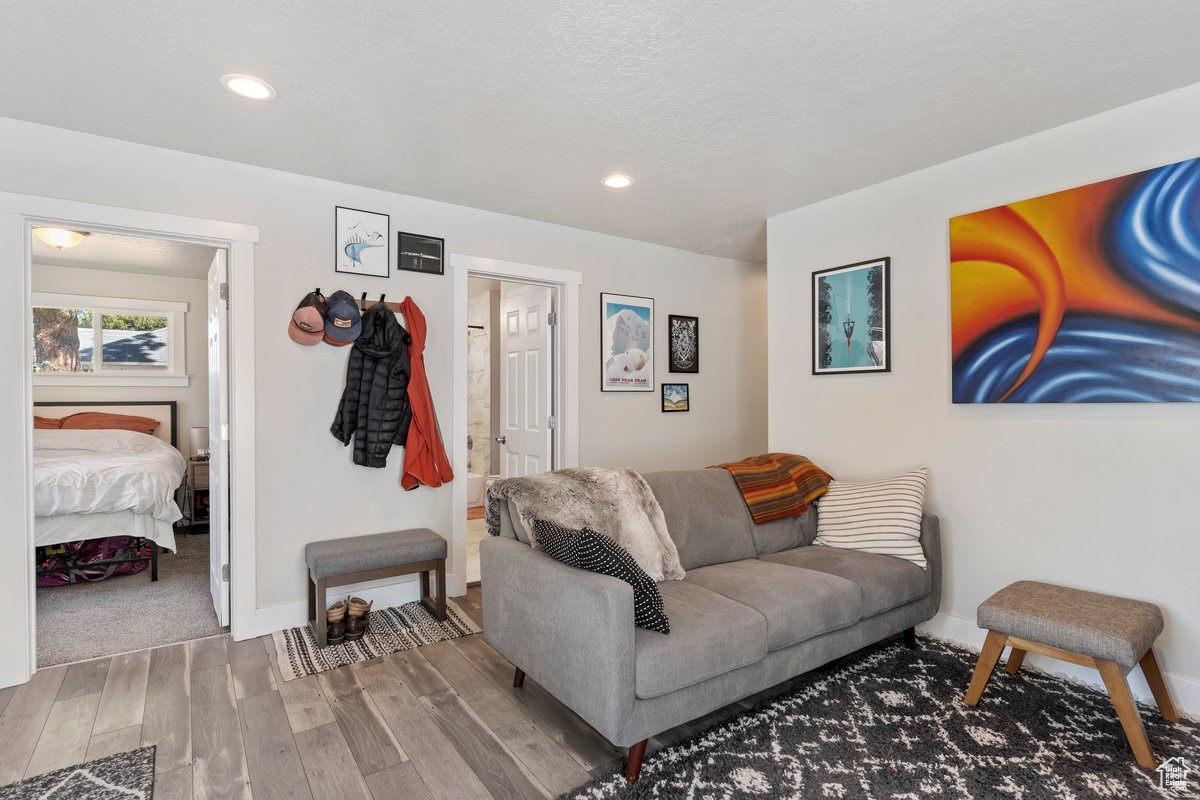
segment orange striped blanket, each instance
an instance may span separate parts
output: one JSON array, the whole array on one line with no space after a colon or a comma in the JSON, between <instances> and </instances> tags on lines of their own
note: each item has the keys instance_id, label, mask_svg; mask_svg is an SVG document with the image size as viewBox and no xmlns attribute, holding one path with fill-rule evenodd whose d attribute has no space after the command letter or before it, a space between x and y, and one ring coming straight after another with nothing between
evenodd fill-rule
<instances>
[{"instance_id":1,"label":"orange striped blanket","mask_svg":"<svg viewBox=\"0 0 1200 800\"><path fill-rule=\"evenodd\" d=\"M832 476L803 456L785 453L770 453L710 467L724 469L731 473L756 524L760 524L803 514L808 509L808 504L825 493Z\"/></svg>"}]
</instances>

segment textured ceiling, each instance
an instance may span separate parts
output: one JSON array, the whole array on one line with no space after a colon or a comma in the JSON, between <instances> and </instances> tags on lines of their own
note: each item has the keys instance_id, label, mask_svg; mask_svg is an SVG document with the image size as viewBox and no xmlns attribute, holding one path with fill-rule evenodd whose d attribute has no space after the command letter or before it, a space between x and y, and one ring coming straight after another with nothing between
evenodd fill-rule
<instances>
[{"instance_id":1,"label":"textured ceiling","mask_svg":"<svg viewBox=\"0 0 1200 800\"><path fill-rule=\"evenodd\" d=\"M159 0L155 3L5 0L0 12L0 115L530 217L723 256L763 260L766 216L1200 80L1194 33L1200 29L1200 4L1192 0L961 0L754 2L723 0L610 1L366 0ZM256 104L225 93L217 79L229 71L259 75L278 87L278 100ZM598 180L610 171L628 172L638 183L621 193L602 188Z\"/></svg>"},{"instance_id":2,"label":"textured ceiling","mask_svg":"<svg viewBox=\"0 0 1200 800\"><path fill-rule=\"evenodd\" d=\"M206 279L217 248L198 244L98 232L92 233L77 246L59 250L33 237L32 261L36 264L54 266L82 268L173 277Z\"/></svg>"}]
</instances>

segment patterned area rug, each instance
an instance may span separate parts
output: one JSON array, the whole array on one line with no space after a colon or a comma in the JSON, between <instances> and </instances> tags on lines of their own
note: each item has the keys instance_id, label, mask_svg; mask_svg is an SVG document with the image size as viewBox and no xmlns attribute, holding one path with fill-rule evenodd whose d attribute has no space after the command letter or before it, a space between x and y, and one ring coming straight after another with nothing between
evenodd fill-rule
<instances>
[{"instance_id":1,"label":"patterned area rug","mask_svg":"<svg viewBox=\"0 0 1200 800\"><path fill-rule=\"evenodd\" d=\"M311 628L307 625L274 632L273 637L282 678L286 681L400 651L481 632L480 628L452 601L447 600L447 621L438 621L419 601L372 611L369 630L361 640L323 648L317 646Z\"/></svg>"},{"instance_id":2,"label":"patterned area rug","mask_svg":"<svg viewBox=\"0 0 1200 800\"><path fill-rule=\"evenodd\" d=\"M0 800L104 800L149 800L153 797L155 747L150 746L61 769L0 788Z\"/></svg>"},{"instance_id":3,"label":"patterned area rug","mask_svg":"<svg viewBox=\"0 0 1200 800\"><path fill-rule=\"evenodd\" d=\"M1108 697L1101 691L1025 668L1015 677L998 668L977 708L968 708L961 702L978 654L924 637L918 651L891 644L795 681L797 688L714 729L658 753L645 761L639 782L630 787L618 773L563 796L571 798L907 798L911 800L931 798L1200 798L1200 725L1195 720L1168 726L1152 707L1141 708L1150 742L1160 760L1179 758L1193 770L1182 788L1160 788L1160 775L1137 767Z\"/></svg>"}]
</instances>

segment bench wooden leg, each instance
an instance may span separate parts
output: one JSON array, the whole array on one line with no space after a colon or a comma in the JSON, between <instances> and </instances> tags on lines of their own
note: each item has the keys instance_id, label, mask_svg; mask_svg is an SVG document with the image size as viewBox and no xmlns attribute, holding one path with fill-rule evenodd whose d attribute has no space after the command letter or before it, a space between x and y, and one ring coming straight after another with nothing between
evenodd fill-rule
<instances>
[{"instance_id":1,"label":"bench wooden leg","mask_svg":"<svg viewBox=\"0 0 1200 800\"><path fill-rule=\"evenodd\" d=\"M1160 671L1152 647L1141 658L1140 665L1163 719L1169 723L1174 724L1178 723L1179 719L1168 690Z\"/></svg>"},{"instance_id":2,"label":"bench wooden leg","mask_svg":"<svg viewBox=\"0 0 1200 800\"><path fill-rule=\"evenodd\" d=\"M634 783L640 778L640 772L648 740L644 739L629 748L628 751L625 775L627 782Z\"/></svg>"},{"instance_id":3,"label":"bench wooden leg","mask_svg":"<svg viewBox=\"0 0 1200 800\"><path fill-rule=\"evenodd\" d=\"M315 585L310 574L307 580L307 604L308 616L307 618L314 626L313 630L315 635L315 626L317 618L317 608L315 596Z\"/></svg>"},{"instance_id":4,"label":"bench wooden leg","mask_svg":"<svg viewBox=\"0 0 1200 800\"><path fill-rule=\"evenodd\" d=\"M446 600L446 561L443 559L439 561L437 569L437 608L436 615L438 619L443 621L447 619Z\"/></svg>"},{"instance_id":5,"label":"bench wooden leg","mask_svg":"<svg viewBox=\"0 0 1200 800\"><path fill-rule=\"evenodd\" d=\"M1006 672L1010 675L1016 675L1023 663L1026 651L1016 647L1012 647L1006 665Z\"/></svg>"},{"instance_id":6,"label":"bench wooden leg","mask_svg":"<svg viewBox=\"0 0 1200 800\"><path fill-rule=\"evenodd\" d=\"M1137 763L1144 768L1151 770L1155 769L1156 763L1140 716L1121 667L1115 662L1098 659L1095 662L1105 684Z\"/></svg>"},{"instance_id":7,"label":"bench wooden leg","mask_svg":"<svg viewBox=\"0 0 1200 800\"><path fill-rule=\"evenodd\" d=\"M1007 635L996 631L989 631L982 649L969 686L963 701L968 706L975 706L979 701L1003 650L1007 639Z\"/></svg>"},{"instance_id":8,"label":"bench wooden leg","mask_svg":"<svg viewBox=\"0 0 1200 800\"><path fill-rule=\"evenodd\" d=\"M515 668L515 671L513 683L513 688L522 688L525 678L525 673L519 668Z\"/></svg>"},{"instance_id":9,"label":"bench wooden leg","mask_svg":"<svg viewBox=\"0 0 1200 800\"><path fill-rule=\"evenodd\" d=\"M326 601L326 579L322 578L316 581L315 592L316 613L314 619L314 637L318 647L327 647Z\"/></svg>"}]
</instances>

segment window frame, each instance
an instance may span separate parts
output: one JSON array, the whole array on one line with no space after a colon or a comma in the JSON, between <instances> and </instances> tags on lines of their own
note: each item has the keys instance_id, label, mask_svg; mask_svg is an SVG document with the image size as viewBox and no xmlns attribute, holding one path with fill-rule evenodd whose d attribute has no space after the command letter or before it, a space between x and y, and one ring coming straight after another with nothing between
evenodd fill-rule
<instances>
[{"instance_id":1,"label":"window frame","mask_svg":"<svg viewBox=\"0 0 1200 800\"><path fill-rule=\"evenodd\" d=\"M89 310L93 313L94 325L101 325L103 315L162 316L167 319L167 366L165 371L149 374L137 369L126 369L116 366L105 368L102 360L103 346L102 337L93 342L93 372L50 372L32 373L34 386L189 386L189 378L186 368L185 316L189 309L188 302L106 297L35 291L32 295L32 308L69 308Z\"/></svg>"}]
</instances>

